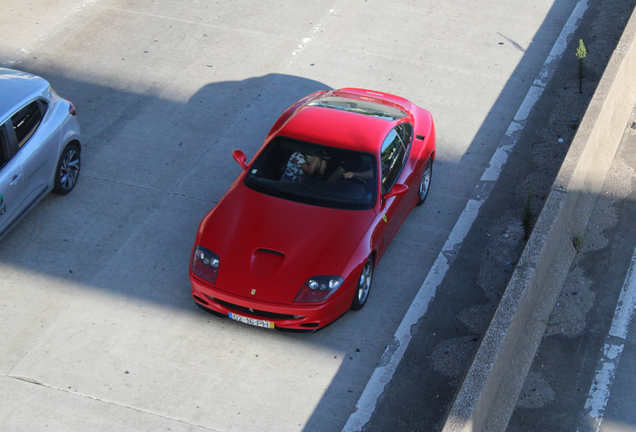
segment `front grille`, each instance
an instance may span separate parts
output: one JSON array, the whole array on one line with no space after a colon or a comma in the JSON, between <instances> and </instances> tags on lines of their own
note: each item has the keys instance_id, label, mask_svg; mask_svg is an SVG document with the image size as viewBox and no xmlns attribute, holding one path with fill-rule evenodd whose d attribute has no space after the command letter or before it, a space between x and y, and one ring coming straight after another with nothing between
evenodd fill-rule
<instances>
[{"instance_id":1,"label":"front grille","mask_svg":"<svg viewBox=\"0 0 636 432\"><path fill-rule=\"evenodd\" d=\"M243 313L270 319L291 320L305 318L302 316L298 316L287 314L282 314L252 309L237 305L209 296L206 293L206 297L228 309L230 309L239 313Z\"/></svg>"}]
</instances>

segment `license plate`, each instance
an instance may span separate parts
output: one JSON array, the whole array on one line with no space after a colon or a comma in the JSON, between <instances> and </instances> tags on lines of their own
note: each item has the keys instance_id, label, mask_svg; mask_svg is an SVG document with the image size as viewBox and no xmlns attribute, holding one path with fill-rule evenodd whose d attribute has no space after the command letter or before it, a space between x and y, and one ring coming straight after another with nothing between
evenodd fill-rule
<instances>
[{"instance_id":1,"label":"license plate","mask_svg":"<svg viewBox=\"0 0 636 432\"><path fill-rule=\"evenodd\" d=\"M248 317L241 316L233 313L229 313L229 317L234 320L247 324L259 327L268 328L275 328L274 323L268 321L262 320L253 319Z\"/></svg>"}]
</instances>

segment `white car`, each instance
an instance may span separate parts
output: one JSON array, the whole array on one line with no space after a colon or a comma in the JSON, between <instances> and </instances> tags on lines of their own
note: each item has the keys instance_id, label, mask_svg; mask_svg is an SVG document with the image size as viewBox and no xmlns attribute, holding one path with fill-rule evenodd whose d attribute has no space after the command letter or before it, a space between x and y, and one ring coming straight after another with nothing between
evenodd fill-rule
<instances>
[{"instance_id":1,"label":"white car","mask_svg":"<svg viewBox=\"0 0 636 432\"><path fill-rule=\"evenodd\" d=\"M4 236L22 217L50 191L60 194L66 194L72 190L77 182L80 170L81 134L73 104L57 95L46 80L38 76L15 70L0 68L0 239Z\"/></svg>"}]
</instances>

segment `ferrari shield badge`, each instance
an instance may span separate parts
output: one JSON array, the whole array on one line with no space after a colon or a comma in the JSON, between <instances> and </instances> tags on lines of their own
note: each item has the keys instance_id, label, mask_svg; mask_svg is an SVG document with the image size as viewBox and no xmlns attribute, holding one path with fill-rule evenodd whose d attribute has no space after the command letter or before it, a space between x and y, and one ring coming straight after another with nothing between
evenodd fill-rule
<instances>
[{"instance_id":1,"label":"ferrari shield badge","mask_svg":"<svg viewBox=\"0 0 636 432\"><path fill-rule=\"evenodd\" d=\"M383 219L385 223L387 223L387 219L386 215L387 214L383 215L382 219Z\"/></svg>"},{"instance_id":2,"label":"ferrari shield badge","mask_svg":"<svg viewBox=\"0 0 636 432\"><path fill-rule=\"evenodd\" d=\"M251 291L251 295L255 295L256 291L256 289L252 289Z\"/></svg>"}]
</instances>

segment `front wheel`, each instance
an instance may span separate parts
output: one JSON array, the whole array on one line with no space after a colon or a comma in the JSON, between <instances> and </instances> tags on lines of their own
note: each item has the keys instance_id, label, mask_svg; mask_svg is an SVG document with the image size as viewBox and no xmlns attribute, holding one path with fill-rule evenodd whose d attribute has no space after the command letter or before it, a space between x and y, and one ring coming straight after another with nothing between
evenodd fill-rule
<instances>
[{"instance_id":1,"label":"front wheel","mask_svg":"<svg viewBox=\"0 0 636 432\"><path fill-rule=\"evenodd\" d=\"M78 180L80 169L80 149L74 144L68 144L62 152L55 174L55 183L53 191L55 193L64 195L69 193L74 187Z\"/></svg>"},{"instance_id":2,"label":"front wheel","mask_svg":"<svg viewBox=\"0 0 636 432\"><path fill-rule=\"evenodd\" d=\"M425 170L421 180L418 192L418 200L417 205L421 206L425 201L429 192L432 175L432 166L433 164L431 159L429 158L427 162Z\"/></svg>"},{"instance_id":3,"label":"front wheel","mask_svg":"<svg viewBox=\"0 0 636 432\"><path fill-rule=\"evenodd\" d=\"M368 258L365 263L358 281L358 283L353 299L351 307L352 310L359 310L363 308L367 301L372 281L373 273L373 260L370 258Z\"/></svg>"}]
</instances>

